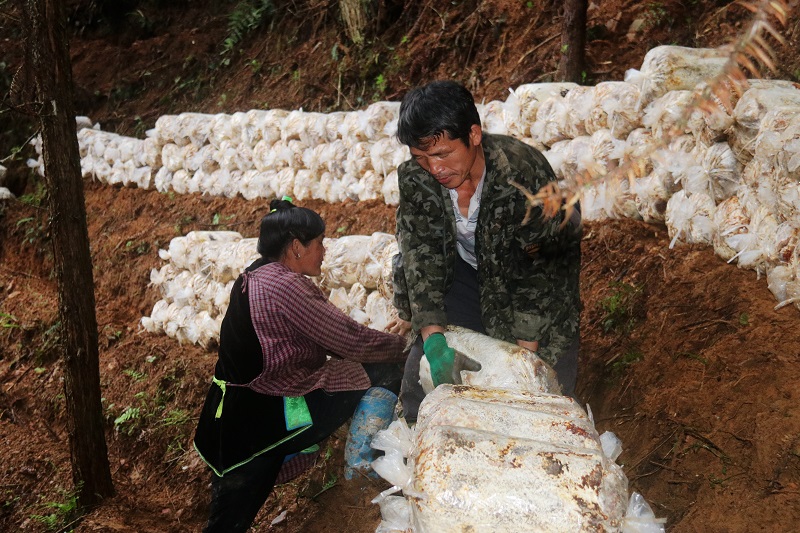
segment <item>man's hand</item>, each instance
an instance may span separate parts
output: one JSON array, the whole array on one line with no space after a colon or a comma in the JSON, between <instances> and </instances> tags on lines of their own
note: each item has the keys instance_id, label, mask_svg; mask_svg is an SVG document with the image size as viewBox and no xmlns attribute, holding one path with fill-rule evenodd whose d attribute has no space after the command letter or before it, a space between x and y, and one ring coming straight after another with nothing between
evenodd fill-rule
<instances>
[{"instance_id":1,"label":"man's hand","mask_svg":"<svg viewBox=\"0 0 800 533\"><path fill-rule=\"evenodd\" d=\"M440 333L435 333L427 337L423 345L423 351L430 365L432 382L435 388L442 383L451 383L453 380L452 376L455 354L455 350L448 346L444 334Z\"/></svg>"},{"instance_id":2,"label":"man's hand","mask_svg":"<svg viewBox=\"0 0 800 533\"><path fill-rule=\"evenodd\" d=\"M462 384L461 371L474 372L479 372L482 368L481 363L473 359L458 351L455 351L454 363L452 373L453 384Z\"/></svg>"},{"instance_id":3,"label":"man's hand","mask_svg":"<svg viewBox=\"0 0 800 533\"><path fill-rule=\"evenodd\" d=\"M532 351L534 352L538 351L539 346L539 342L537 341L529 341L519 340L519 338L516 342L517 345Z\"/></svg>"},{"instance_id":4,"label":"man's hand","mask_svg":"<svg viewBox=\"0 0 800 533\"><path fill-rule=\"evenodd\" d=\"M410 332L411 328L411 323L400 318L396 318L388 323L386 327L386 332L396 334L402 336L406 336Z\"/></svg>"}]
</instances>

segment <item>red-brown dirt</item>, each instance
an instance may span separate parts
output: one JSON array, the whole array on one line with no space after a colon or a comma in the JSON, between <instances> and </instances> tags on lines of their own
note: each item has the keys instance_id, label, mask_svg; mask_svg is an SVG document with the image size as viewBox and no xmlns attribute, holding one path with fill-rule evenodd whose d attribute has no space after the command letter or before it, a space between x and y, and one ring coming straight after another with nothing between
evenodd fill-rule
<instances>
[{"instance_id":1,"label":"red-brown dirt","mask_svg":"<svg viewBox=\"0 0 800 533\"><path fill-rule=\"evenodd\" d=\"M792 305L778 310L764 280L724 262L705 246L669 247L665 227L625 220L586 224L581 291L584 304L579 395L591 406L599 431L612 430L623 440L622 462L632 490L640 491L672 532L794 531L800 515L800 425L797 408L800 349L800 313ZM16 158L7 165L23 199L0 208L0 531L74 531L167 532L200 531L207 511L209 474L190 447L195 421L215 363L215 353L142 332L138 322L161 296L148 284L150 270L162 266L157 254L172 238L196 229L232 229L252 238L268 202L169 194L84 182L97 305L102 390L111 465L117 494L79 520L52 504L68 502L71 483L63 395L63 366L57 355L57 299L43 203L37 206L37 182ZM322 0L280 5L271 21L244 39L226 67L219 52L235 2L129 2L125 13L108 12L108 2L68 1L75 36L71 44L78 110L111 131L140 136L163 114L187 111L228 112L264 107L329 111L356 108L376 99L399 99L409 87L433 78L452 77L465 82L480 100L504 99L509 86L551 79L558 58L558 12L550 1L387 2L365 46L354 46L344 35L335 2ZM627 1L600 2L590 11L587 83L623 79L625 69L639 67L645 51L658 44L713 46L733 39L747 21L747 12L729 2ZM259 515L254 531L303 532L373 532L380 519L377 506L368 503L386 484L370 480L343 481L342 452L345 427L322 446L326 452L313 470L275 491ZM311 201L304 204L323 213L330 236L394 230L394 209L376 201L331 205ZM784 31L789 44L777 48L780 60L776 77L798 80L797 18ZM4 154L27 137L31 122L19 115L0 146ZM2 51L10 73L22 63L21 46ZM25 33L7 25L2 38L21 39ZM646 29L628 37L633 21L643 20ZM12 91L11 102L19 106L26 92ZM122 414L135 411L139 417L115 423Z\"/></svg>"}]
</instances>

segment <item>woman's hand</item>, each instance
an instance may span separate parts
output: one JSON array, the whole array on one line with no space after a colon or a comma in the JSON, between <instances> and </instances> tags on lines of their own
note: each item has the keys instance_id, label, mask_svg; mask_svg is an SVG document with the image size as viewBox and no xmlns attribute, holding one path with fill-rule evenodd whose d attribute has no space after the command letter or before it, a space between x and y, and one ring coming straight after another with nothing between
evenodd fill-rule
<instances>
[{"instance_id":1,"label":"woman's hand","mask_svg":"<svg viewBox=\"0 0 800 533\"><path fill-rule=\"evenodd\" d=\"M386 331L390 333L396 334L402 336L406 336L411 330L411 323L400 318L396 318L387 324Z\"/></svg>"}]
</instances>

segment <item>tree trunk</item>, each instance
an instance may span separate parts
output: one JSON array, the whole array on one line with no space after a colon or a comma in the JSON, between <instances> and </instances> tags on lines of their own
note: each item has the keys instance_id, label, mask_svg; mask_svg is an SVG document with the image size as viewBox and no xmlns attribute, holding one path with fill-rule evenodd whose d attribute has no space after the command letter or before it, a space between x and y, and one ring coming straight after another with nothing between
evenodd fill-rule
<instances>
[{"instance_id":1,"label":"tree trunk","mask_svg":"<svg viewBox=\"0 0 800 533\"><path fill-rule=\"evenodd\" d=\"M367 10L367 3L363 0L339 0L339 7L345 27L345 31L348 37L354 44L359 45L364 41L368 15Z\"/></svg>"},{"instance_id":2,"label":"tree trunk","mask_svg":"<svg viewBox=\"0 0 800 533\"><path fill-rule=\"evenodd\" d=\"M24 0L29 53L26 67L32 69L43 144L43 157L48 195L49 225L53 243L56 278L58 283L61 351L65 367L65 392L73 479L80 507L91 506L113 493L100 399L99 356L93 277L74 111L72 77L63 0Z\"/></svg>"},{"instance_id":3,"label":"tree trunk","mask_svg":"<svg viewBox=\"0 0 800 533\"><path fill-rule=\"evenodd\" d=\"M586 82L585 65L585 49L588 0L564 0L564 13L562 26L561 55L556 77L560 81L579 83Z\"/></svg>"}]
</instances>

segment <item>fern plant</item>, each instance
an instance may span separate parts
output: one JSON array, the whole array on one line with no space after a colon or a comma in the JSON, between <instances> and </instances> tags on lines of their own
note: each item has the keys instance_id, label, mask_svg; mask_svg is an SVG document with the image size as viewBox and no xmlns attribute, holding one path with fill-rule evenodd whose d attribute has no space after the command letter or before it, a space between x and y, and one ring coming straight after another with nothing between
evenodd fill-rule
<instances>
[{"instance_id":1,"label":"fern plant","mask_svg":"<svg viewBox=\"0 0 800 533\"><path fill-rule=\"evenodd\" d=\"M222 47L221 55L226 56L223 60L223 64L228 65L230 61L230 55L236 48L251 32L260 27L267 18L274 13L275 9L271 0L241 0L236 6L229 16L228 23L228 34L223 42Z\"/></svg>"}]
</instances>

